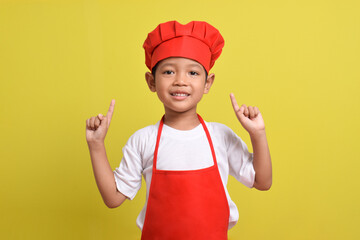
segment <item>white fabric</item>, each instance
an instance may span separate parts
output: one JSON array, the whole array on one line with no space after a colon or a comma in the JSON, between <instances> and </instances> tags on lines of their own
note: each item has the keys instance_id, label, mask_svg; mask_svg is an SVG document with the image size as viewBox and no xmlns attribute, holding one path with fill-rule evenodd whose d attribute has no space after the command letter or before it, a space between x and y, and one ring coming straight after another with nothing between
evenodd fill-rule
<instances>
[{"instance_id":1,"label":"white fabric","mask_svg":"<svg viewBox=\"0 0 360 240\"><path fill-rule=\"evenodd\" d=\"M114 174L117 188L120 192L132 200L135 196L140 188L143 174L146 184L146 202L136 221L138 227L142 229L144 222L152 173L153 155L155 148L159 121L155 125L151 125L137 131L130 137L123 149L123 157L118 168L114 169ZM238 210L235 204L230 197L226 187L229 174L233 176L240 182L251 189L255 178L255 172L253 166L253 154L249 152L245 143L229 128L223 124L212 122L205 122L210 134L213 143L221 178L223 183L230 209L229 225L229 229L233 227L237 222L239 218ZM213 165L213 161L210 147L204 130L201 124L191 130L183 131L172 128L164 124L158 151L157 169L162 170L192 170L206 168Z\"/></svg>"}]
</instances>

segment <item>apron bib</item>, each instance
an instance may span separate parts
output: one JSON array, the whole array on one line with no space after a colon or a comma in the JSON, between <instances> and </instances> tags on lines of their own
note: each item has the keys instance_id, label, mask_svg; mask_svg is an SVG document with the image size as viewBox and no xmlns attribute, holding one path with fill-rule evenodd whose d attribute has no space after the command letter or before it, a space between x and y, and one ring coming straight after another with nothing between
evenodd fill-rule
<instances>
[{"instance_id":1,"label":"apron bib","mask_svg":"<svg viewBox=\"0 0 360 240\"><path fill-rule=\"evenodd\" d=\"M154 151L153 168L146 213L141 240L227 240L229 216L229 207L224 188L218 169L215 153L209 132L202 118L198 115L200 121L206 134L212 154L214 165L204 169L184 171L176 171L160 170L156 169L157 156L163 124L164 117L161 119L158 130L156 146Z\"/></svg>"}]
</instances>

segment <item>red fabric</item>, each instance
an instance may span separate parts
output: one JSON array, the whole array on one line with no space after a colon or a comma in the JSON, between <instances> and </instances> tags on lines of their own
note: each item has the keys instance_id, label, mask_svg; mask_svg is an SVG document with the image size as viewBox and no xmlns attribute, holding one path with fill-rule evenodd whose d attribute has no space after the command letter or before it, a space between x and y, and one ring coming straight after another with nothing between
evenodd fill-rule
<instances>
[{"instance_id":1,"label":"red fabric","mask_svg":"<svg viewBox=\"0 0 360 240\"><path fill-rule=\"evenodd\" d=\"M143 45L145 52L145 61L146 65L150 70L155 66L157 62L169 57L185 57L197 61L204 66L207 72L213 67L216 59L220 56L224 44L224 40L219 31L211 25L202 21L192 21L185 25L180 24L176 21L169 21L158 25L153 31L149 33Z\"/></svg>"},{"instance_id":2,"label":"red fabric","mask_svg":"<svg viewBox=\"0 0 360 240\"><path fill-rule=\"evenodd\" d=\"M204 169L185 171L169 171L156 169L157 156L163 124L163 118L161 121L159 127L153 162L153 171L144 225L141 240L165 240L169 239L174 240L226 240L227 236L229 217L229 207L224 188L219 172L214 150L209 132L203 120L198 116L208 139L214 162L213 166Z\"/></svg>"}]
</instances>

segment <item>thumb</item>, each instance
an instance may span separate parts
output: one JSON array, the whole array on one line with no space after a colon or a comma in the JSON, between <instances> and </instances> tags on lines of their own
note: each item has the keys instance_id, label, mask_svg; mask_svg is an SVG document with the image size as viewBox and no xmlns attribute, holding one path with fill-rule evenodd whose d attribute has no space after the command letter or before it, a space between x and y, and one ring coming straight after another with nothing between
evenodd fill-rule
<instances>
[{"instance_id":1,"label":"thumb","mask_svg":"<svg viewBox=\"0 0 360 240\"><path fill-rule=\"evenodd\" d=\"M241 106L238 112L240 115L244 115L245 108L243 107L245 106Z\"/></svg>"},{"instance_id":2,"label":"thumb","mask_svg":"<svg viewBox=\"0 0 360 240\"><path fill-rule=\"evenodd\" d=\"M107 117L102 115L103 114L99 114L98 116L101 121L100 124L101 128L102 127L106 126L107 122Z\"/></svg>"},{"instance_id":3,"label":"thumb","mask_svg":"<svg viewBox=\"0 0 360 240\"><path fill-rule=\"evenodd\" d=\"M244 117L244 113L245 109L244 106L241 106L236 113L239 118Z\"/></svg>"},{"instance_id":4,"label":"thumb","mask_svg":"<svg viewBox=\"0 0 360 240\"><path fill-rule=\"evenodd\" d=\"M241 123L244 123L242 122L246 121L247 117L244 115L245 109L245 107L243 106L241 106L237 113L237 115Z\"/></svg>"}]
</instances>

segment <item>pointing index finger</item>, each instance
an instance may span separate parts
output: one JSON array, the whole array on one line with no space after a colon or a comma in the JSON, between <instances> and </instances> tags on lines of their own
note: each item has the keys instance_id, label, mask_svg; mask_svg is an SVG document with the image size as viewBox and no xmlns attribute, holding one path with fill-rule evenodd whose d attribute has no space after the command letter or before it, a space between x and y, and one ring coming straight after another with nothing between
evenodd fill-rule
<instances>
[{"instance_id":1,"label":"pointing index finger","mask_svg":"<svg viewBox=\"0 0 360 240\"><path fill-rule=\"evenodd\" d=\"M113 99L110 104L110 106L107 114L109 125L113 114L115 102L115 99Z\"/></svg>"},{"instance_id":2,"label":"pointing index finger","mask_svg":"<svg viewBox=\"0 0 360 240\"><path fill-rule=\"evenodd\" d=\"M231 93L230 96L233 108L235 112L237 112L241 109L240 108L237 103L237 102L233 93Z\"/></svg>"}]
</instances>

